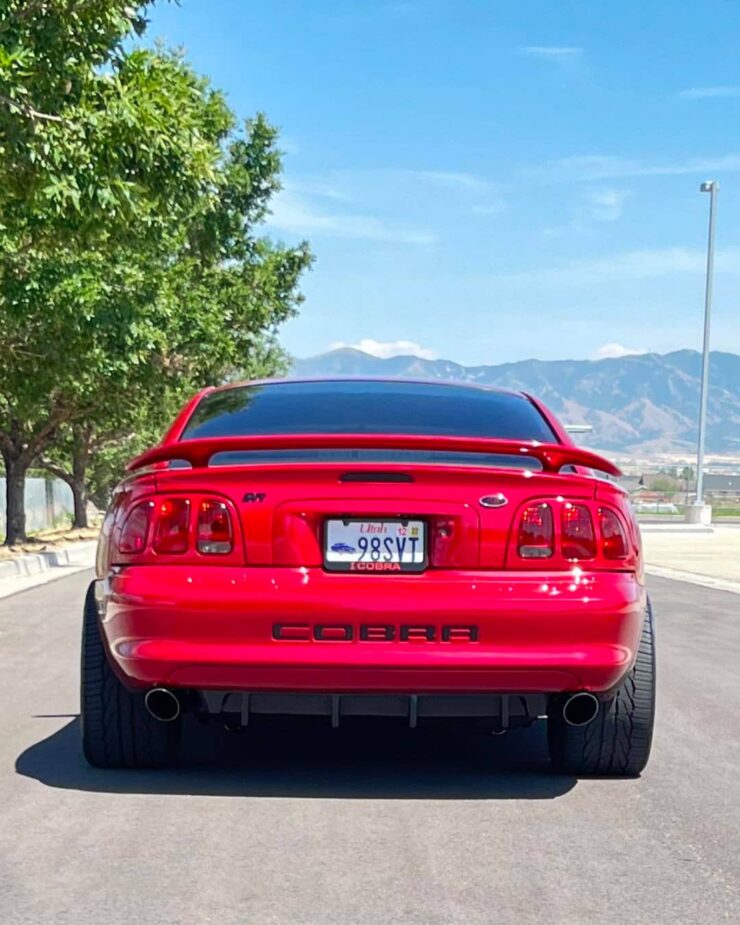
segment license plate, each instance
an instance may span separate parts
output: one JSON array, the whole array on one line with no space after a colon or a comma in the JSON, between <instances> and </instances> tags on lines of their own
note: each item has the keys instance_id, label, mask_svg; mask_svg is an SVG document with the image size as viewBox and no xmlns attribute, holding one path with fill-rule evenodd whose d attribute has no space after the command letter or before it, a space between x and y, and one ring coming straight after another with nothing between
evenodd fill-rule
<instances>
[{"instance_id":1,"label":"license plate","mask_svg":"<svg viewBox=\"0 0 740 925\"><path fill-rule=\"evenodd\" d=\"M420 572L427 566L425 522L417 520L383 520L333 519L326 522L325 531L324 564L328 570L367 573Z\"/></svg>"}]
</instances>

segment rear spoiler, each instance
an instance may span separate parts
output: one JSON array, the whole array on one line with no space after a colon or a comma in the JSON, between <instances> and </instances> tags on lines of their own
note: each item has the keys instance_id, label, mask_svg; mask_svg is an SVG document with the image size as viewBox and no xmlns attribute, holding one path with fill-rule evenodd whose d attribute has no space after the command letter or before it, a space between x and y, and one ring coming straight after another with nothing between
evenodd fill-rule
<instances>
[{"instance_id":1,"label":"rear spoiler","mask_svg":"<svg viewBox=\"0 0 740 925\"><path fill-rule=\"evenodd\" d=\"M546 472L558 472L565 466L576 466L598 470L613 476L621 475L619 468L599 455L575 446L525 441L457 436L377 434L278 434L201 438L161 444L135 458L127 466L128 471L135 471L154 464L177 460L187 461L194 468L206 467L213 455L226 452L258 450L321 449L417 449L488 453L532 458L538 460Z\"/></svg>"}]
</instances>

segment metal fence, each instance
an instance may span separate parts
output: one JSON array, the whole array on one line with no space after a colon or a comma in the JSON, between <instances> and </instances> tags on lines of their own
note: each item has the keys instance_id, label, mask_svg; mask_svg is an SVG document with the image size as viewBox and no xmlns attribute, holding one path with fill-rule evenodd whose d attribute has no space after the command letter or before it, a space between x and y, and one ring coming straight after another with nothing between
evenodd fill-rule
<instances>
[{"instance_id":1,"label":"metal fence","mask_svg":"<svg viewBox=\"0 0 740 925\"><path fill-rule=\"evenodd\" d=\"M35 531L61 526L69 525L73 507L73 498L71 490L66 483L59 479L27 478L25 487L26 530ZM6 509L6 491L5 478L0 476L0 536L4 535L4 525Z\"/></svg>"}]
</instances>

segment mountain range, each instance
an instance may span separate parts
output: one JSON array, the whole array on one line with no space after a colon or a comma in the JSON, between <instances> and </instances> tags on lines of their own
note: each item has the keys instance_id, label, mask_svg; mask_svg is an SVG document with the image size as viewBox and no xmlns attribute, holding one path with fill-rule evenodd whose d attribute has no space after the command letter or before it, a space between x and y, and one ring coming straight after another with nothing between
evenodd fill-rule
<instances>
[{"instance_id":1,"label":"mountain range","mask_svg":"<svg viewBox=\"0 0 740 925\"><path fill-rule=\"evenodd\" d=\"M678 453L690 451L696 446L700 398L701 356L697 351L682 350L662 355L651 353L598 360L565 360L543 361L533 359L497 365L466 366L444 359L431 360L413 356L398 356L382 359L352 348L340 348L314 357L293 360L292 374L298 376L371 376L453 380L530 392L543 400L567 424L589 424L593 429L582 442L601 449L635 454ZM740 454L740 355L713 351L710 358L710 386L708 403L707 450L714 453Z\"/></svg>"}]
</instances>

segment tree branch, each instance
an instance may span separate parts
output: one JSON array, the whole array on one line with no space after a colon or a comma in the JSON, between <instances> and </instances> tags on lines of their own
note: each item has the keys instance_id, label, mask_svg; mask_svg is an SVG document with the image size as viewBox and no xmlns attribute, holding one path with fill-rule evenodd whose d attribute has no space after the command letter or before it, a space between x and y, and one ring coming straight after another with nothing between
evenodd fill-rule
<instances>
[{"instance_id":1,"label":"tree branch","mask_svg":"<svg viewBox=\"0 0 740 925\"><path fill-rule=\"evenodd\" d=\"M0 102L4 104L11 109L15 109L22 114L34 121L38 120L55 122L60 123L64 121L61 116L40 112L30 105L18 101L4 95L0 94Z\"/></svg>"},{"instance_id":2,"label":"tree branch","mask_svg":"<svg viewBox=\"0 0 740 925\"><path fill-rule=\"evenodd\" d=\"M31 437L21 455L29 464L33 463L40 452L44 449L44 445L48 439L52 437L57 428L74 417L74 413L66 408L57 411L38 432Z\"/></svg>"},{"instance_id":3,"label":"tree branch","mask_svg":"<svg viewBox=\"0 0 740 925\"><path fill-rule=\"evenodd\" d=\"M40 456L37 461L37 466L48 471L53 475L71 485L73 481L73 477L63 469Z\"/></svg>"}]
</instances>

